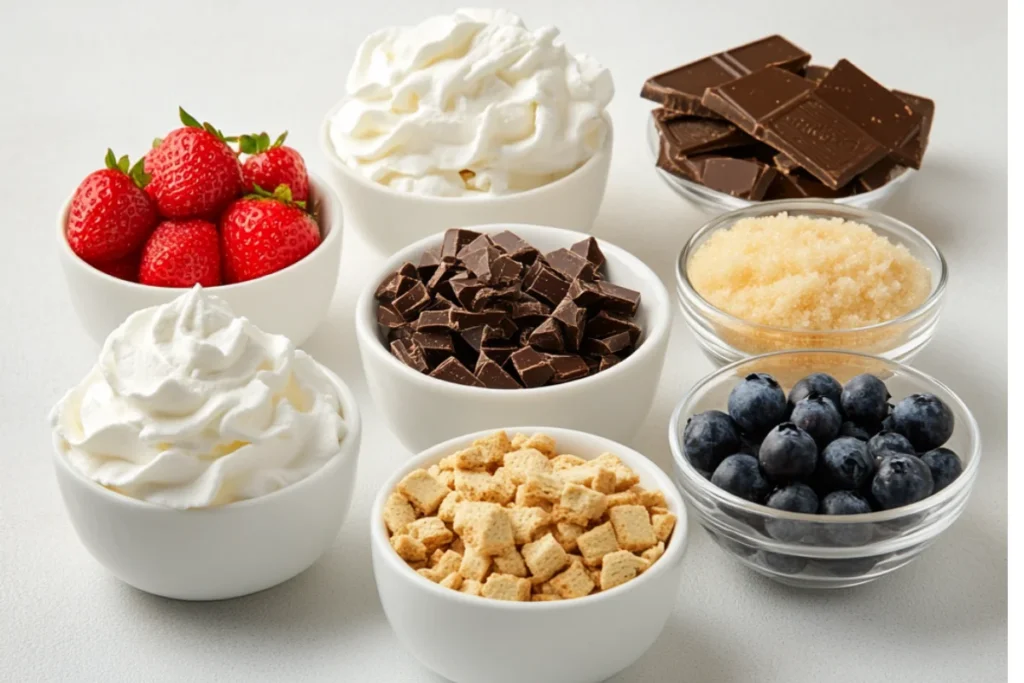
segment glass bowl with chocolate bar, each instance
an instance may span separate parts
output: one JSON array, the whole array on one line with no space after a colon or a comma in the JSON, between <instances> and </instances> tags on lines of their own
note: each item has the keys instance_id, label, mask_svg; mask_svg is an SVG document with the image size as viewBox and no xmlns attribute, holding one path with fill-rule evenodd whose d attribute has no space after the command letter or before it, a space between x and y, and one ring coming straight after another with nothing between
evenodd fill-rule
<instances>
[{"instance_id":1,"label":"glass bowl with chocolate bar","mask_svg":"<svg viewBox=\"0 0 1024 683\"><path fill-rule=\"evenodd\" d=\"M668 293L655 273L637 258L618 247L585 234L543 226L501 224L449 230L417 242L396 253L367 284L356 306L356 335L372 396L398 438L413 451L462 433L509 423L550 424L589 431L621 441L632 437L648 413L665 356L671 315Z\"/></svg>"},{"instance_id":2,"label":"glass bowl with chocolate bar","mask_svg":"<svg viewBox=\"0 0 1024 683\"><path fill-rule=\"evenodd\" d=\"M882 204L920 168L927 147L935 106L931 99L882 86L845 58L831 67L809 65L811 55L780 36L775 35L656 74L645 83L640 96L660 104L647 119L647 140L660 177L675 191L708 212L735 209L770 200L816 198L867 208Z\"/></svg>"}]
</instances>

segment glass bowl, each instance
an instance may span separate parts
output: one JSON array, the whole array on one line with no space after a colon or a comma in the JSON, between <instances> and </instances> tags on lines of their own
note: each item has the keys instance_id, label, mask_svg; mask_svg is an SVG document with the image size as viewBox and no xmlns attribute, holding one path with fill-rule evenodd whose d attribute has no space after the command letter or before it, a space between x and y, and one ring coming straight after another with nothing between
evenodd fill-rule
<instances>
[{"instance_id":1,"label":"glass bowl","mask_svg":"<svg viewBox=\"0 0 1024 683\"><path fill-rule=\"evenodd\" d=\"M675 409L668 427L676 483L693 510L697 520L723 550L749 568L776 581L793 586L813 588L840 588L866 583L897 570L915 558L961 515L968 499L981 461L981 438L978 426L966 405L947 387L920 371L880 357L840 351L814 350L775 353L749 358L720 369L698 382ZM754 371L772 374L787 392L797 380L813 372L828 372L844 383L855 375L869 371L885 381L895 402L912 393L934 393L952 409L956 421L954 433L945 445L962 457L963 473L947 487L922 501L901 508L859 515L831 516L786 512L749 502L714 486L683 454L682 435L688 417L709 410L725 410L729 393L738 380Z\"/></svg>"},{"instance_id":2,"label":"glass bowl","mask_svg":"<svg viewBox=\"0 0 1024 683\"><path fill-rule=\"evenodd\" d=\"M929 239L912 227L882 213L822 200L781 200L760 203L715 217L692 235L683 248L675 264L678 301L686 323L695 336L701 349L712 362L720 366L759 354L796 349L837 349L872 354L900 362L908 362L932 339L939 319L948 278L947 264L941 253ZM859 328L836 330L800 330L769 326L743 320L717 308L698 294L689 280L687 269L692 255L716 231L729 228L742 218L773 215L781 212L825 218L840 218L865 224L894 243L903 245L931 272L931 290L924 302L915 309L895 319Z\"/></svg>"},{"instance_id":3,"label":"glass bowl","mask_svg":"<svg viewBox=\"0 0 1024 683\"><path fill-rule=\"evenodd\" d=\"M753 201L732 196L670 173L656 166L655 170L665 183L676 193L689 201L706 213L716 215L722 212L758 205L765 203L761 201ZM871 191L833 199L822 199L822 201L844 205L867 208L873 208L883 205L916 172L908 167L904 172L879 188ZM647 138L649 150L656 164L660 147L660 137L649 111L646 115L647 123Z\"/></svg>"}]
</instances>

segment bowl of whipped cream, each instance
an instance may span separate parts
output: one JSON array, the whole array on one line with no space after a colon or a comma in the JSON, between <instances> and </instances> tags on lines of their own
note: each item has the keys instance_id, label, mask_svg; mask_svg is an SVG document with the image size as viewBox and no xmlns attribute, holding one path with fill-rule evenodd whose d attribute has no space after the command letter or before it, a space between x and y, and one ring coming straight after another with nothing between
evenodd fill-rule
<instances>
[{"instance_id":1,"label":"bowl of whipped cream","mask_svg":"<svg viewBox=\"0 0 1024 683\"><path fill-rule=\"evenodd\" d=\"M388 253L450 227L501 222L546 225L589 232L604 196L611 158L613 129L606 109L615 92L610 72L587 55L569 53L554 26L529 30L518 16L505 10L465 9L433 17L416 25L385 28L368 36L359 48L347 78L345 96L323 119L320 143L331 167L331 180L341 196L347 223L375 248Z\"/></svg>"},{"instance_id":2,"label":"bowl of whipped cream","mask_svg":"<svg viewBox=\"0 0 1024 683\"><path fill-rule=\"evenodd\" d=\"M141 590L166 597L190 600L224 599L256 592L290 579L312 565L334 541L352 499L361 430L359 413L352 392L339 378L282 336L265 333L245 318L235 316L224 301L196 286L171 302L134 312L106 339L96 365L54 406L50 418L55 448L54 463L60 490L73 526L86 549L117 578Z\"/></svg>"}]
</instances>

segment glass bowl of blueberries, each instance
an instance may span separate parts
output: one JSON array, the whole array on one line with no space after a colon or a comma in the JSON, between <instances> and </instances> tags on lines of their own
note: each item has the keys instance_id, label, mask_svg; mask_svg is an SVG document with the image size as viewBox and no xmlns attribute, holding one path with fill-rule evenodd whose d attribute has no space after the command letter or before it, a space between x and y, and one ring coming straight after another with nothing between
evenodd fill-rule
<instances>
[{"instance_id":1,"label":"glass bowl of blueberries","mask_svg":"<svg viewBox=\"0 0 1024 683\"><path fill-rule=\"evenodd\" d=\"M958 518L966 505L982 457L979 427L966 405L948 387L916 369L880 357L844 351L805 350L773 353L745 359L719 369L696 384L677 407L668 426L676 482L704 528L721 548L753 570L789 586L837 589L869 582L908 564Z\"/></svg>"}]
</instances>

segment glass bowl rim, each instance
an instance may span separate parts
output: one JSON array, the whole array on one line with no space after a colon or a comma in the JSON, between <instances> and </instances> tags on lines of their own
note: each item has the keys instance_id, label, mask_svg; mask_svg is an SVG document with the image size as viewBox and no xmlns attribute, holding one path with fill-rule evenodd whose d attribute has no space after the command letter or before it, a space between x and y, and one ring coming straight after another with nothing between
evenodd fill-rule
<instances>
[{"instance_id":1,"label":"glass bowl rim","mask_svg":"<svg viewBox=\"0 0 1024 683\"><path fill-rule=\"evenodd\" d=\"M674 408L668 426L670 448L673 459L681 474L688 482L719 503L767 518L831 525L885 522L911 516L927 510L940 508L970 487L980 465L982 444L980 429L972 413L960 397L947 386L929 375L907 365L879 356L836 349L803 349L773 352L744 358L711 372L694 384ZM830 515L802 513L779 510L743 499L712 484L689 462L682 450L680 424L684 407L712 382L734 371L742 365L765 359L805 354L838 354L878 362L895 367L902 373L907 374L946 393L952 399L954 411L959 410L966 418L970 455L961 474L945 488L915 503L893 509L854 515Z\"/></svg>"},{"instance_id":2,"label":"glass bowl rim","mask_svg":"<svg viewBox=\"0 0 1024 683\"><path fill-rule=\"evenodd\" d=\"M723 213L709 220L688 239L677 257L675 267L677 285L681 299L696 306L704 318L714 316L751 331L790 335L809 335L829 337L871 332L913 321L937 307L941 302L946 290L949 277L949 268L944 255L928 237L908 224L881 212L819 199L783 199L768 201ZM844 220L855 219L873 228L877 224L885 224L886 228L906 231L912 238L921 242L939 264L939 279L927 297L920 305L898 317L862 327L827 330L789 328L762 324L740 318L721 309L708 301L696 291L689 279L686 265L701 238L743 218L772 214L791 210L811 212L815 210L839 213Z\"/></svg>"}]
</instances>

